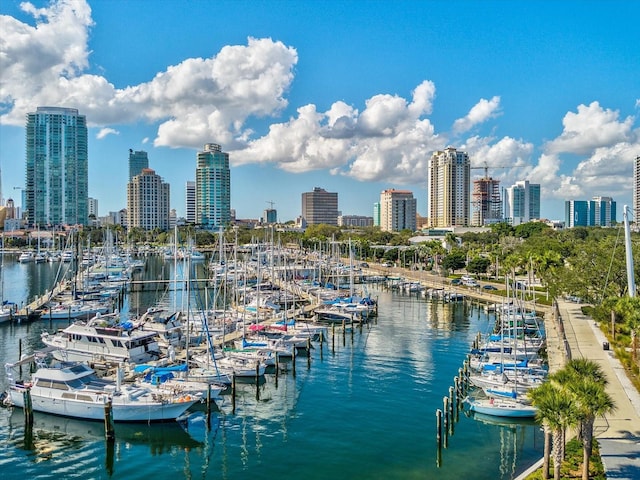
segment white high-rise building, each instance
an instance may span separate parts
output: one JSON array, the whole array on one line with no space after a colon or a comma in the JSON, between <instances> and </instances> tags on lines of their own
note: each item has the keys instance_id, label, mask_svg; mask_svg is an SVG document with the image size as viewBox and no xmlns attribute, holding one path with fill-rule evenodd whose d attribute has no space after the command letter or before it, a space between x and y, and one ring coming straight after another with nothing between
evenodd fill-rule
<instances>
[{"instance_id":1,"label":"white high-rise building","mask_svg":"<svg viewBox=\"0 0 640 480\"><path fill-rule=\"evenodd\" d=\"M127 186L127 224L128 228L141 228L145 230L152 230L158 228L164 230L169 230L170 198L170 188L169 184L164 182L162 178L151 169L145 167L139 175L134 176Z\"/></svg>"},{"instance_id":2,"label":"white high-rise building","mask_svg":"<svg viewBox=\"0 0 640 480\"><path fill-rule=\"evenodd\" d=\"M185 188L185 199L186 203L185 208L185 221L192 224L196 223L196 181L187 181Z\"/></svg>"},{"instance_id":3,"label":"white high-rise building","mask_svg":"<svg viewBox=\"0 0 640 480\"><path fill-rule=\"evenodd\" d=\"M504 212L505 220L512 225L515 226L535 220L540 219L540 184L532 184L528 180L516 182L514 185L505 189L504 208Z\"/></svg>"},{"instance_id":4,"label":"white high-rise building","mask_svg":"<svg viewBox=\"0 0 640 480\"><path fill-rule=\"evenodd\" d=\"M382 231L387 231L391 232L396 231L407 230L416 231L416 218L417 202L411 191L389 189L382 192L380 198L380 227Z\"/></svg>"},{"instance_id":5,"label":"white high-rise building","mask_svg":"<svg viewBox=\"0 0 640 480\"><path fill-rule=\"evenodd\" d=\"M632 204L633 212L633 220L635 223L636 229L640 223L639 217L640 211L640 156L637 156L634 161L633 180L633 206Z\"/></svg>"},{"instance_id":6,"label":"white high-rise building","mask_svg":"<svg viewBox=\"0 0 640 480\"><path fill-rule=\"evenodd\" d=\"M428 163L427 193L428 201L427 209L429 218L429 226L436 227L468 226L470 222L470 161L467 153L459 151L452 147L448 147L442 151L435 151Z\"/></svg>"}]
</instances>

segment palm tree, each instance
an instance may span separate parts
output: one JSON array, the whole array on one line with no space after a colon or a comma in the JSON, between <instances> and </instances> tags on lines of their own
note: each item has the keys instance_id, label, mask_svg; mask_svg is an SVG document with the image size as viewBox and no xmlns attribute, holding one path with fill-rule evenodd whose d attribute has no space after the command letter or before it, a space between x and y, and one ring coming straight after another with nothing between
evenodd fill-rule
<instances>
[{"instance_id":1,"label":"palm tree","mask_svg":"<svg viewBox=\"0 0 640 480\"><path fill-rule=\"evenodd\" d=\"M579 437L583 444L583 471L582 476L583 480L588 480L589 474L589 464L592 453L593 430L595 419L608 413L615 409L615 403L605 389L608 381L600 365L589 359L571 359L563 369L552 375L551 382L562 391L569 395L575 402L579 431Z\"/></svg>"},{"instance_id":2,"label":"palm tree","mask_svg":"<svg viewBox=\"0 0 640 480\"><path fill-rule=\"evenodd\" d=\"M564 454L564 432L566 428L576 423L576 406L573 398L568 395L553 382L549 381L534 389L528 393L533 405L537 408L536 419L543 424L545 432L545 455L543 469L543 478L548 478L549 460L549 437L552 433L553 439L554 480L558 480L560 476L560 469Z\"/></svg>"}]
</instances>

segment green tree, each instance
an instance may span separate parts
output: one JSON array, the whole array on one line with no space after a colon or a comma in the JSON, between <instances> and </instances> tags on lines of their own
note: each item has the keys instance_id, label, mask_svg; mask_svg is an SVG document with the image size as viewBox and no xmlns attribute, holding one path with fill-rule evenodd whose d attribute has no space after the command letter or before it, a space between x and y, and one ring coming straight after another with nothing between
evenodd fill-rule
<instances>
[{"instance_id":1,"label":"green tree","mask_svg":"<svg viewBox=\"0 0 640 480\"><path fill-rule=\"evenodd\" d=\"M491 264L491 260L485 257L478 256L469 261L466 268L469 273L478 274L486 274L488 269Z\"/></svg>"},{"instance_id":2,"label":"green tree","mask_svg":"<svg viewBox=\"0 0 640 480\"><path fill-rule=\"evenodd\" d=\"M583 445L583 469L582 476L583 480L589 480L589 464L592 453L593 431L595 419L608 413L615 409L615 404L612 398L606 391L607 379L600 365L589 359L571 359L563 369L554 374L551 381L557 384L560 389L565 392L573 399L576 410L576 416L579 426L579 435Z\"/></svg>"},{"instance_id":3,"label":"green tree","mask_svg":"<svg viewBox=\"0 0 640 480\"><path fill-rule=\"evenodd\" d=\"M466 254L462 251L457 249L453 250L442 259L442 267L453 272L464 267L466 264Z\"/></svg>"},{"instance_id":4,"label":"green tree","mask_svg":"<svg viewBox=\"0 0 640 480\"><path fill-rule=\"evenodd\" d=\"M637 340L640 327L640 297L633 297L623 296L618 299L614 307L614 311L618 314L629 329L631 337L632 358L635 365L637 361Z\"/></svg>"},{"instance_id":5,"label":"green tree","mask_svg":"<svg viewBox=\"0 0 640 480\"><path fill-rule=\"evenodd\" d=\"M540 386L529 391L528 395L532 403L537 408L536 418L543 426L545 433L545 455L543 469L543 478L548 478L549 455L549 437L553 436L553 446L552 450L554 465L554 480L560 480L560 470L564 454L564 432L570 426L575 425L577 418L576 406L572 397L566 393L553 382L547 381Z\"/></svg>"}]
</instances>

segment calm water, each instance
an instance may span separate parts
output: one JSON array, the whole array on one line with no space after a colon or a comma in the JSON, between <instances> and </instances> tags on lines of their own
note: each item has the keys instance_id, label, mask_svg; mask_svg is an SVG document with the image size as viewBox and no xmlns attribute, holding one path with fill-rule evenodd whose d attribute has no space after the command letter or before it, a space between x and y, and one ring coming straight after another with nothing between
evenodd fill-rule
<instances>
[{"instance_id":1,"label":"calm water","mask_svg":"<svg viewBox=\"0 0 640 480\"><path fill-rule=\"evenodd\" d=\"M146 425L116 425L116 442L111 451L105 447L102 423L84 422L36 414L32 435L25 435L22 412L0 409L0 472L4 480L45 478L114 479L192 479L272 479L277 478L340 479L510 479L540 457L544 441L538 428L531 425L492 425L461 415L447 449L443 450L441 467L436 466L435 417L477 331L485 331L491 320L481 311L468 305L431 303L421 298L373 289L380 302L378 322L346 338L336 334L334 352L331 339L323 347L314 349L310 360L298 358L295 378L291 371L277 378L269 374L257 393L255 384L240 385L235 411L226 395L207 426L203 412L194 412L184 429L176 424ZM7 260L5 266L5 298L19 303L52 286L56 265L23 265ZM17 360L18 339L22 339L24 352L40 347L39 332L50 327L47 320L26 324L0 326L0 362ZM171 263L153 258L145 272L146 278L172 278ZM125 308L144 310L158 292L137 293ZM0 376L0 387L5 390L5 375Z\"/></svg>"}]
</instances>

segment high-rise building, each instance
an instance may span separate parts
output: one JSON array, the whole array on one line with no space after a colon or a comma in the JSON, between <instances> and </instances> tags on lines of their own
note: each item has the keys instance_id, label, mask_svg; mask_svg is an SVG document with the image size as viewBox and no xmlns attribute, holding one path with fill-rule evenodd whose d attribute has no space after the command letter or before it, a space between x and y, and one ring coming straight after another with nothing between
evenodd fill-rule
<instances>
[{"instance_id":1,"label":"high-rise building","mask_svg":"<svg viewBox=\"0 0 640 480\"><path fill-rule=\"evenodd\" d=\"M640 211L640 156L637 156L634 161L633 178L633 195L632 204L633 212L632 212L636 227L640 224L640 217L639 219Z\"/></svg>"},{"instance_id":2,"label":"high-rise building","mask_svg":"<svg viewBox=\"0 0 640 480\"><path fill-rule=\"evenodd\" d=\"M220 145L212 143L204 144L204 150L197 153L196 176L196 223L207 229L211 229L226 226L231 222L229 153L222 152Z\"/></svg>"},{"instance_id":3,"label":"high-rise building","mask_svg":"<svg viewBox=\"0 0 640 480\"><path fill-rule=\"evenodd\" d=\"M468 226L470 221L470 161L467 153L458 151L451 146L441 151L434 152L428 163L427 188L429 224L434 227Z\"/></svg>"},{"instance_id":4,"label":"high-rise building","mask_svg":"<svg viewBox=\"0 0 640 480\"><path fill-rule=\"evenodd\" d=\"M329 192L319 187L315 187L313 191L302 193L302 216L305 220L307 225L324 224L337 226L337 220L339 215L338 206L338 193Z\"/></svg>"},{"instance_id":5,"label":"high-rise building","mask_svg":"<svg viewBox=\"0 0 640 480\"><path fill-rule=\"evenodd\" d=\"M605 227L609 227L616 223L616 202L610 197L594 196L590 202L590 208L593 212L592 219L593 217L593 225L597 225Z\"/></svg>"},{"instance_id":6,"label":"high-rise building","mask_svg":"<svg viewBox=\"0 0 640 480\"><path fill-rule=\"evenodd\" d=\"M131 181L134 176L141 174L143 170L149 168L149 164L148 155L146 151L134 151L131 149L129 149L129 181Z\"/></svg>"},{"instance_id":7,"label":"high-rise building","mask_svg":"<svg viewBox=\"0 0 640 480\"><path fill-rule=\"evenodd\" d=\"M152 230L158 228L164 230L169 230L170 198L170 186L158 175L152 169L146 168L138 175L134 176L127 186L127 224L128 228L141 228L145 230Z\"/></svg>"},{"instance_id":8,"label":"high-rise building","mask_svg":"<svg viewBox=\"0 0 640 480\"><path fill-rule=\"evenodd\" d=\"M411 191L390 189L382 191L380 198L380 226L381 230L391 232L405 230L416 231L416 216L417 202Z\"/></svg>"},{"instance_id":9,"label":"high-rise building","mask_svg":"<svg viewBox=\"0 0 640 480\"><path fill-rule=\"evenodd\" d=\"M272 208L269 208L264 210L262 219L263 223L272 224L278 223L277 222L277 210Z\"/></svg>"},{"instance_id":10,"label":"high-rise building","mask_svg":"<svg viewBox=\"0 0 640 480\"><path fill-rule=\"evenodd\" d=\"M88 220L88 141L86 117L79 114L77 109L57 107L38 107L36 112L27 113L26 134L26 159L25 212L28 226L65 225L86 225Z\"/></svg>"},{"instance_id":11,"label":"high-rise building","mask_svg":"<svg viewBox=\"0 0 640 480\"><path fill-rule=\"evenodd\" d=\"M489 177L473 180L473 187L471 207L472 214L471 225L479 227L500 222L503 220L502 209L502 204L500 192L500 184L499 180Z\"/></svg>"},{"instance_id":12,"label":"high-rise building","mask_svg":"<svg viewBox=\"0 0 640 480\"><path fill-rule=\"evenodd\" d=\"M91 216L93 215L94 219L98 217L98 199L97 199L90 197L88 199L88 215Z\"/></svg>"},{"instance_id":13,"label":"high-rise building","mask_svg":"<svg viewBox=\"0 0 640 480\"><path fill-rule=\"evenodd\" d=\"M565 224L567 228L572 228L578 226L587 226L591 225L589 214L589 205L587 201L583 200L572 200L568 201L565 201Z\"/></svg>"},{"instance_id":14,"label":"high-rise building","mask_svg":"<svg viewBox=\"0 0 640 480\"><path fill-rule=\"evenodd\" d=\"M505 189L504 204L504 217L507 222L514 226L540 219L540 184L532 184L526 180L516 182L514 185Z\"/></svg>"},{"instance_id":15,"label":"high-rise building","mask_svg":"<svg viewBox=\"0 0 640 480\"><path fill-rule=\"evenodd\" d=\"M187 223L194 224L196 223L196 181L187 181L185 188L185 220Z\"/></svg>"},{"instance_id":16,"label":"high-rise building","mask_svg":"<svg viewBox=\"0 0 640 480\"><path fill-rule=\"evenodd\" d=\"M610 197L593 197L591 201L581 200L573 200L565 201L565 224L567 228L582 226L598 226L607 227L613 225L616 221L616 202Z\"/></svg>"},{"instance_id":17,"label":"high-rise building","mask_svg":"<svg viewBox=\"0 0 640 480\"><path fill-rule=\"evenodd\" d=\"M379 202L375 202L373 208L373 225L379 227L380 225L380 204Z\"/></svg>"}]
</instances>

